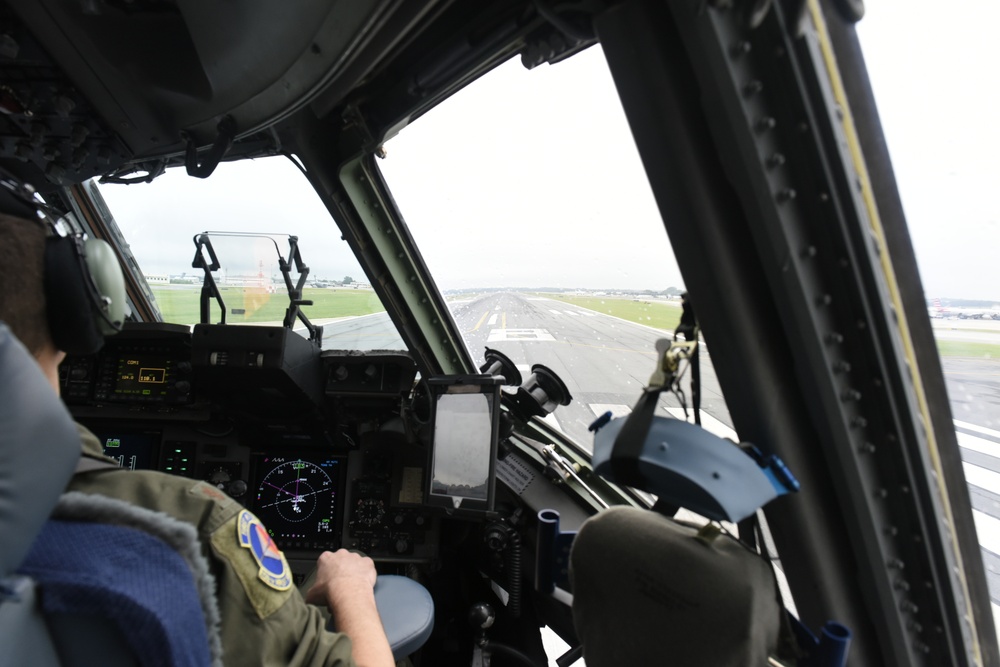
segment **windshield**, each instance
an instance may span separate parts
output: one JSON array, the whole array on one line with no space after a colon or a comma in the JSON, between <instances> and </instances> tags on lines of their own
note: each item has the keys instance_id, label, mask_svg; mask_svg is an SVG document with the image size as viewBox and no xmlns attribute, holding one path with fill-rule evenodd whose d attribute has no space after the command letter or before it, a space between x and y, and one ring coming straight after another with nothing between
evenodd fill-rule
<instances>
[{"instance_id":1,"label":"windshield","mask_svg":"<svg viewBox=\"0 0 1000 667\"><path fill-rule=\"evenodd\" d=\"M200 322L200 294L206 271L192 266L196 251L194 237L206 232L221 268L212 273L223 303L211 302L211 321L232 324L281 325L289 305L288 284L302 286L303 312L312 323L323 327L322 348L361 350L387 349L405 350L404 344L335 223L297 167L284 157L221 164L208 180L194 179L181 170L170 170L149 184L101 185L99 189L133 253L166 322L190 325ZM302 319L293 324L296 332L308 337L309 333ZM288 265L288 282L282 272L282 261ZM206 263L211 263L207 250L203 250Z\"/></svg>"},{"instance_id":2,"label":"windshield","mask_svg":"<svg viewBox=\"0 0 1000 667\"><path fill-rule=\"evenodd\" d=\"M477 365L483 363L485 348L500 350L527 376L534 363L551 368L565 383L573 399L546 419L589 450L593 442L588 427L601 414L628 415L655 368L655 341L671 336L680 319L684 285L599 45L561 63L527 72L517 58L501 66L414 123L385 144L386 158L378 163L435 280L447 297L453 316ZM702 349L702 423L725 436L733 433L725 402L711 369L710 349ZM664 394L660 410L681 418L693 407L687 375L682 382L684 394ZM463 168L454 169L457 155Z\"/></svg>"},{"instance_id":3,"label":"windshield","mask_svg":"<svg viewBox=\"0 0 1000 667\"><path fill-rule=\"evenodd\" d=\"M943 368L997 628L1000 635L1000 379L1000 266L995 257L1000 244L1000 203L993 194L1000 179L1000 129L993 115L1000 97L996 86L984 85L996 69L997 57L991 45L1000 7L994 2L981 1L962 3L962 13L947 15L900 0L871 3L858 29L920 271L929 314ZM934 34L935 48L927 49L926 36Z\"/></svg>"}]
</instances>

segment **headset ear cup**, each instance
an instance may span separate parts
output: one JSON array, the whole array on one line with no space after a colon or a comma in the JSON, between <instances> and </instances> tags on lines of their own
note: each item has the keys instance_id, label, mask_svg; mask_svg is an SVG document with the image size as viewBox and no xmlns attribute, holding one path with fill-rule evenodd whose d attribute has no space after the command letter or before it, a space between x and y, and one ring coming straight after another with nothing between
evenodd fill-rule
<instances>
[{"instance_id":1,"label":"headset ear cup","mask_svg":"<svg viewBox=\"0 0 1000 667\"><path fill-rule=\"evenodd\" d=\"M124 276L113 249L106 241L99 239L88 239L85 243L86 263L96 291L94 305L96 310L95 319L102 334L106 336L120 332L124 324L126 295Z\"/></svg>"},{"instance_id":2,"label":"headset ear cup","mask_svg":"<svg viewBox=\"0 0 1000 667\"><path fill-rule=\"evenodd\" d=\"M103 338L94 321L93 309L88 294L87 278L82 272L84 268L74 239L70 237L50 237L46 240L44 281L48 322L53 342L57 348L71 354L90 354L96 352L103 344Z\"/></svg>"},{"instance_id":3,"label":"headset ear cup","mask_svg":"<svg viewBox=\"0 0 1000 667\"><path fill-rule=\"evenodd\" d=\"M50 333L57 348L71 354L93 354L103 346L104 336L120 330L124 319L125 297L124 279L109 245L102 240L88 240L85 246L79 239L72 237L49 237L46 242L44 282Z\"/></svg>"}]
</instances>

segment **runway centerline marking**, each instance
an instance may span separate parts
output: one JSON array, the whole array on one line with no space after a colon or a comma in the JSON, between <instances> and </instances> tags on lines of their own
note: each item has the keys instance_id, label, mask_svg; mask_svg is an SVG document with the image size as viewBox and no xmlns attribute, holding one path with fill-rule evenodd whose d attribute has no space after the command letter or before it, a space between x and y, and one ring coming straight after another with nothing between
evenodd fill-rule
<instances>
[{"instance_id":1,"label":"runway centerline marking","mask_svg":"<svg viewBox=\"0 0 1000 667\"><path fill-rule=\"evenodd\" d=\"M482 325L486 319L489 314L489 311L486 311L482 316L474 327L474 328L469 331L470 334L473 331L477 331Z\"/></svg>"},{"instance_id":2,"label":"runway centerline marking","mask_svg":"<svg viewBox=\"0 0 1000 667\"><path fill-rule=\"evenodd\" d=\"M495 313L489 318L488 325L491 325L489 326L495 325L496 322L499 316Z\"/></svg>"}]
</instances>

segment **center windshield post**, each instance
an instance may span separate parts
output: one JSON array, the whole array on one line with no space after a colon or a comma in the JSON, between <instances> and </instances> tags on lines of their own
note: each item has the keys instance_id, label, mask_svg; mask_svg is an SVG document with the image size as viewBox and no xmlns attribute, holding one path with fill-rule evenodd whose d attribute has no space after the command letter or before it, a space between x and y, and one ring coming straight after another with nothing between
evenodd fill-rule
<instances>
[{"instance_id":1,"label":"center windshield post","mask_svg":"<svg viewBox=\"0 0 1000 667\"><path fill-rule=\"evenodd\" d=\"M296 319L300 320L309 332L309 340L318 346L322 344L322 327L313 324L301 310L301 306L313 305L312 300L302 300L302 290L310 272L310 268L303 263L298 246L298 237L290 235L288 239L289 243L289 262L279 255L279 268L283 277L289 297L289 306L286 310L283 326L292 330ZM293 285L291 277L291 267L293 262L298 275L298 281Z\"/></svg>"},{"instance_id":2,"label":"center windshield post","mask_svg":"<svg viewBox=\"0 0 1000 667\"><path fill-rule=\"evenodd\" d=\"M205 324L210 324L210 299L214 297L221 309L221 324L226 324L226 308L223 298L211 273L220 268L220 264L207 233L195 235L194 240L196 247L196 253L191 267L203 269L205 274L200 299L200 323ZM210 262L205 262L204 249L209 253Z\"/></svg>"}]
</instances>

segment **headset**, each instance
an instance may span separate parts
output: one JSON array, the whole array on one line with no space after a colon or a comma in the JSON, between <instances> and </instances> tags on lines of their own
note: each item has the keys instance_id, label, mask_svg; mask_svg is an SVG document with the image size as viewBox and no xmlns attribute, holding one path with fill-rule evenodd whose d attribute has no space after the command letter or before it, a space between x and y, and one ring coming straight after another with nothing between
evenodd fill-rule
<instances>
[{"instance_id":1,"label":"headset","mask_svg":"<svg viewBox=\"0 0 1000 667\"><path fill-rule=\"evenodd\" d=\"M57 214L36 196L34 188L0 168L0 213L39 223L45 228L46 236L43 268L47 318L51 337L56 348L71 354L83 355L96 353L103 346L104 337L120 332L124 324L126 297L124 276L113 249L106 241L87 237L83 234L62 233Z\"/></svg>"}]
</instances>

